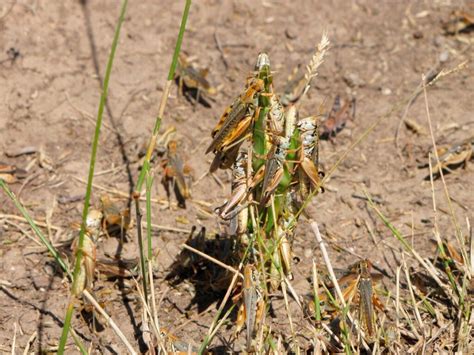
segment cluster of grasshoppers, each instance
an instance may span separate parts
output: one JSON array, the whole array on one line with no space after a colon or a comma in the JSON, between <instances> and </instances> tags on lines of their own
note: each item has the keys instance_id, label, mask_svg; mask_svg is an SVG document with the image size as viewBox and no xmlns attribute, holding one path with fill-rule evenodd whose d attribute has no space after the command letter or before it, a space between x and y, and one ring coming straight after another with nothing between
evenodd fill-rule
<instances>
[{"instance_id":1,"label":"cluster of grasshoppers","mask_svg":"<svg viewBox=\"0 0 474 355\"><path fill-rule=\"evenodd\" d=\"M232 169L231 196L223 205L216 209L217 214L224 220L230 220L231 233L241 245L245 263L242 290L239 294L243 299L238 316L237 329L240 330L245 322L247 330L247 348L250 349L255 330L263 311L265 303L261 288L277 289L284 278L292 279L292 245L295 227L304 204L312 195L322 191L322 174L319 170L319 124L316 116L299 119L295 105L284 107L278 95L273 91L272 76L268 54L261 53L258 57L254 72L249 76L243 92L236 97L231 105L227 108L212 132L212 141L206 152L215 154L210 168L211 172L221 169ZM269 275L268 279L262 275Z\"/></svg>"}]
</instances>

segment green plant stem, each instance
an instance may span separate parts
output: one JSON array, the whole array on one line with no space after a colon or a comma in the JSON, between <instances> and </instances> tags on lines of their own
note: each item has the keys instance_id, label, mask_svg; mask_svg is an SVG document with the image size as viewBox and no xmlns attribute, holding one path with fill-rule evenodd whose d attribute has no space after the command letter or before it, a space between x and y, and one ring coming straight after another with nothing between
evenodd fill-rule
<instances>
[{"instance_id":1,"label":"green plant stem","mask_svg":"<svg viewBox=\"0 0 474 355\"><path fill-rule=\"evenodd\" d=\"M123 0L120 16L117 23L105 73L103 86L97 115L96 126L92 144L92 149L90 163L89 172L82 218L81 228L79 236L75 265L73 275L73 282L72 289L76 289L82 260L82 250L84 242L84 236L86 228L86 221L89 209L92 186L100 132L105 104L107 99L109 82L112 69L121 28L125 16L128 0ZM58 347L58 354L63 354L65 347L72 317L74 309L74 299L78 296L73 294L66 312L65 320L62 333Z\"/></svg>"},{"instance_id":2,"label":"green plant stem","mask_svg":"<svg viewBox=\"0 0 474 355\"><path fill-rule=\"evenodd\" d=\"M153 183L153 175L150 171L147 176L146 187L146 209L147 235L148 253L147 258L148 256L148 263L152 261L153 254L152 245L152 236L151 229L152 231L151 220L151 191Z\"/></svg>"},{"instance_id":3,"label":"green plant stem","mask_svg":"<svg viewBox=\"0 0 474 355\"><path fill-rule=\"evenodd\" d=\"M185 6L182 17L180 28L173 55L166 84L161 98L158 115L156 119L152 135L150 139L142 170L139 176L134 193L134 198L138 193L138 197L141 192L142 186L146 176L146 168L149 168L150 164L151 156L155 147L158 134L160 128L163 115L172 82L174 80L174 76L183 39L191 3L191 0L186 0Z\"/></svg>"},{"instance_id":4,"label":"green plant stem","mask_svg":"<svg viewBox=\"0 0 474 355\"><path fill-rule=\"evenodd\" d=\"M148 296L148 287L147 270L147 266L146 268L147 263L145 259L143 243L142 232L142 216L139 204L139 199L137 199L135 204L136 208L137 230L137 236L139 248L140 258L140 265L142 276L142 284L145 302L148 304L149 301Z\"/></svg>"},{"instance_id":5,"label":"green plant stem","mask_svg":"<svg viewBox=\"0 0 474 355\"><path fill-rule=\"evenodd\" d=\"M148 292L147 263L151 258L151 204L147 201L146 207L147 209L147 225L148 251L146 261L143 244L141 222L142 217L139 204L139 200L143 184L150 173L151 165L150 163L152 154L155 148L158 135L172 82L173 81L177 63L185 30L191 2L191 0L186 0L185 7L183 13L179 32L167 80L160 103L158 115L156 119L153 131L148 146L145 158L133 195L135 201L137 224L137 235L139 248L142 276L143 290L146 302L148 302ZM149 191L147 191L147 199L148 195ZM148 189L148 180L147 187Z\"/></svg>"}]
</instances>

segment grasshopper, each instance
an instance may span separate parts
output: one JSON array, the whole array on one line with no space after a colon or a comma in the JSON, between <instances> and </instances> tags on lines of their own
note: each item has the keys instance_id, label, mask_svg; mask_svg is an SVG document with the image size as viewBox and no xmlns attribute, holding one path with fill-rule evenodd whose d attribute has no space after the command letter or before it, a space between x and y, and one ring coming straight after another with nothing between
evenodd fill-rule
<instances>
[{"instance_id":1,"label":"grasshopper","mask_svg":"<svg viewBox=\"0 0 474 355\"><path fill-rule=\"evenodd\" d=\"M470 9L462 9L456 10L451 13L451 18L447 21L443 23L443 28L446 34L451 35L456 35L460 33L467 33L471 32L474 28L474 8L471 3Z\"/></svg>"},{"instance_id":2,"label":"grasshopper","mask_svg":"<svg viewBox=\"0 0 474 355\"><path fill-rule=\"evenodd\" d=\"M435 165L433 165L433 175L439 178L441 170L445 171L452 172L451 168L452 169L462 165L466 167L469 160L473 157L474 147L474 136L469 138L458 144L456 144L450 147L443 147L438 149L439 161L439 165L434 159L433 161Z\"/></svg>"},{"instance_id":3,"label":"grasshopper","mask_svg":"<svg viewBox=\"0 0 474 355\"><path fill-rule=\"evenodd\" d=\"M299 67L296 67L288 78L287 82L285 85L281 99L282 104L285 106L296 103L304 92L307 82L304 70L299 70Z\"/></svg>"},{"instance_id":4,"label":"grasshopper","mask_svg":"<svg viewBox=\"0 0 474 355\"><path fill-rule=\"evenodd\" d=\"M178 63L176 71L176 78L178 82L178 89L181 95L183 95L185 89L194 95L196 102L202 102L206 107L210 104L201 97L201 93L212 96L216 94L217 90L209 82L206 78L208 71L207 69L203 69L199 70L194 67L184 55L181 52L178 58Z\"/></svg>"},{"instance_id":5,"label":"grasshopper","mask_svg":"<svg viewBox=\"0 0 474 355\"><path fill-rule=\"evenodd\" d=\"M272 94L270 97L270 109L268 114L269 120L268 126L270 127L270 132L275 135L280 135L280 136L284 134L285 124L285 111L283 106L280 100L276 94Z\"/></svg>"},{"instance_id":6,"label":"grasshopper","mask_svg":"<svg viewBox=\"0 0 474 355\"><path fill-rule=\"evenodd\" d=\"M232 219L232 217L241 210L240 206L246 197L248 192L247 183L247 174L246 170L247 158L247 154L241 151L237 158L232 167L232 179L231 190L232 194L229 200L228 200L220 207L216 210L221 218L225 220L228 219Z\"/></svg>"},{"instance_id":7,"label":"grasshopper","mask_svg":"<svg viewBox=\"0 0 474 355\"><path fill-rule=\"evenodd\" d=\"M328 116L322 123L322 127L320 135L322 139L328 139L334 142L334 138L338 132L342 130L345 126L347 121L349 120L353 121L355 118L356 102L354 97L351 101L347 100L341 104L341 99L339 95L335 99L333 106Z\"/></svg>"},{"instance_id":8,"label":"grasshopper","mask_svg":"<svg viewBox=\"0 0 474 355\"><path fill-rule=\"evenodd\" d=\"M290 139L287 137L275 137L275 143L268 154L264 169L265 174L263 179L261 200L260 201L260 207L265 206L269 200L272 194L278 186L283 176L284 170L284 166L290 143Z\"/></svg>"},{"instance_id":9,"label":"grasshopper","mask_svg":"<svg viewBox=\"0 0 474 355\"><path fill-rule=\"evenodd\" d=\"M178 142L175 140L170 140L168 144L166 158L163 163L164 171L164 175L162 179L162 182L167 192L168 198L170 198L169 186L172 185L178 201L178 206L185 208L185 200L191 198L190 183L192 170L190 166L184 162L178 149Z\"/></svg>"},{"instance_id":10,"label":"grasshopper","mask_svg":"<svg viewBox=\"0 0 474 355\"><path fill-rule=\"evenodd\" d=\"M373 290L372 279L370 274L368 270L369 268L369 260L363 260L359 263L358 268L359 280L358 284L359 302L359 321L362 328L367 334L369 340L374 339L375 333L374 324L375 320L375 316L373 306L373 301L374 297Z\"/></svg>"},{"instance_id":11,"label":"grasshopper","mask_svg":"<svg viewBox=\"0 0 474 355\"><path fill-rule=\"evenodd\" d=\"M319 122L317 117L312 116L307 118L302 119L297 122L297 127L300 133L301 143L299 153L299 164L298 175L301 195L304 200L313 188L320 188L321 184L321 178L325 174L319 170Z\"/></svg>"},{"instance_id":12,"label":"grasshopper","mask_svg":"<svg viewBox=\"0 0 474 355\"><path fill-rule=\"evenodd\" d=\"M373 283L374 279L382 275L373 275L369 272L372 265L368 259L365 259L353 265L350 269L351 273L344 276L340 279L341 283L351 280L349 286L344 290L343 295L346 300L350 302L357 292L359 305L358 310L359 322L361 329L366 333L368 342L373 342L375 337L375 317L374 306L383 311L384 309L382 304L374 292Z\"/></svg>"},{"instance_id":13,"label":"grasshopper","mask_svg":"<svg viewBox=\"0 0 474 355\"><path fill-rule=\"evenodd\" d=\"M253 78L245 92L238 97L230 107L226 109L220 120L212 133L213 140L207 149L206 154L212 151L216 152L216 159L220 162L223 158L223 154L230 149L236 156L240 145L238 141L246 134L254 119L255 114L259 110L255 110L257 94L264 89L264 84L263 80L257 78ZM211 169L215 167L219 166L218 162L213 162Z\"/></svg>"},{"instance_id":14,"label":"grasshopper","mask_svg":"<svg viewBox=\"0 0 474 355\"><path fill-rule=\"evenodd\" d=\"M258 57L256 67L257 75L248 79L247 86L243 93L238 96L231 105L227 108L214 129L211 135L213 139L206 151L207 154L213 151L216 155L210 169L211 173L219 168L229 168L235 160L238 154L238 150L248 130L260 112L258 108L258 97L265 88L265 82L257 76L265 66L269 65L269 61L268 57L265 53L261 53Z\"/></svg>"},{"instance_id":15,"label":"grasshopper","mask_svg":"<svg viewBox=\"0 0 474 355\"><path fill-rule=\"evenodd\" d=\"M124 209L120 209L112 200L108 195L104 195L100 197L101 210L103 214L102 227L106 235L109 237L111 235L108 233L113 233L119 230L120 232L120 236L123 236L124 232L130 227L131 220L129 208Z\"/></svg>"},{"instance_id":16,"label":"grasshopper","mask_svg":"<svg viewBox=\"0 0 474 355\"><path fill-rule=\"evenodd\" d=\"M243 301L239 309L237 319L237 333L240 331L245 321L246 326L246 343L247 351L250 351L254 332L256 327L263 316L264 306L263 298L259 284L259 275L254 265L248 264L244 267L243 291L242 291Z\"/></svg>"},{"instance_id":17,"label":"grasshopper","mask_svg":"<svg viewBox=\"0 0 474 355\"><path fill-rule=\"evenodd\" d=\"M82 254L78 278L73 284L72 293L77 296L81 295L82 291L85 289L92 290L95 275L96 263L96 242L99 236L102 217L102 212L91 208L86 218L86 230L84 234L83 244L81 250ZM72 248L75 256L77 256L79 249L78 240L77 238L73 241Z\"/></svg>"},{"instance_id":18,"label":"grasshopper","mask_svg":"<svg viewBox=\"0 0 474 355\"><path fill-rule=\"evenodd\" d=\"M343 297L346 302L351 304L354 299L358 304L358 315L359 325L366 335L366 341L373 342L375 335L375 312L374 307L384 312L384 308L382 303L374 292L374 283L378 282L382 277L382 275L369 272L372 266L370 260L365 259L356 263L349 267L349 272L346 272L343 276L338 279L338 283L342 290ZM327 304L328 300L328 294L324 292L318 295L320 302L324 302L324 308L328 311L334 311L334 308ZM314 298L307 303L309 316L314 314ZM328 288L334 288L330 284Z\"/></svg>"},{"instance_id":19,"label":"grasshopper","mask_svg":"<svg viewBox=\"0 0 474 355\"><path fill-rule=\"evenodd\" d=\"M264 175L263 176L262 193L260 201L260 207L266 205L271 195L275 190L277 188L283 177L286 160L286 157L289 151L291 140L295 127L295 122L297 114L295 106L291 106L286 110L284 118L285 125L284 130L284 136L272 136L273 144L267 156L266 162L263 168ZM256 176L255 180L258 181Z\"/></svg>"},{"instance_id":20,"label":"grasshopper","mask_svg":"<svg viewBox=\"0 0 474 355\"><path fill-rule=\"evenodd\" d=\"M295 205L294 193L291 191L286 194L282 214L276 230L276 238L279 242L279 249L282 265L286 274L291 281L293 279L292 270L292 254L291 250L292 240L294 234L294 230L296 226L296 216L300 206Z\"/></svg>"}]
</instances>

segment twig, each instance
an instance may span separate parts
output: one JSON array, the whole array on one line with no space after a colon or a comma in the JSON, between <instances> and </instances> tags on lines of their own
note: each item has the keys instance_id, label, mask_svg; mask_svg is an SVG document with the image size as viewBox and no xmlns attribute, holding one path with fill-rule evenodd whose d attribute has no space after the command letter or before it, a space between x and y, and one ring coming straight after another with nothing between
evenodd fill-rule
<instances>
[{"instance_id":1,"label":"twig","mask_svg":"<svg viewBox=\"0 0 474 355\"><path fill-rule=\"evenodd\" d=\"M474 276L474 234L468 217L466 217L466 220L469 238L470 242L469 241L470 249L470 268L471 278L473 274Z\"/></svg>"},{"instance_id":2,"label":"twig","mask_svg":"<svg viewBox=\"0 0 474 355\"><path fill-rule=\"evenodd\" d=\"M239 272L235 273L225 295L217 312L215 317L209 329L207 337L204 340L199 350L199 353L202 354L207 346L209 345L209 343L212 339L215 333L213 328L217 328L216 325L217 319L218 319L228 300L236 282L239 275L242 277L242 275ZM241 270L243 265L241 261L238 270L240 271Z\"/></svg>"},{"instance_id":3,"label":"twig","mask_svg":"<svg viewBox=\"0 0 474 355\"><path fill-rule=\"evenodd\" d=\"M187 230L185 229L168 226L161 225L155 224L151 224L151 227L157 230L159 230L175 232L189 234L191 233L191 230Z\"/></svg>"},{"instance_id":4,"label":"twig","mask_svg":"<svg viewBox=\"0 0 474 355\"><path fill-rule=\"evenodd\" d=\"M403 266L405 273L406 281L407 279L408 288L410 295L413 307L414 307L416 319L422 332L424 338L426 334L426 332L424 326L418 307L415 297L408 269L405 261L403 258Z\"/></svg>"},{"instance_id":5,"label":"twig","mask_svg":"<svg viewBox=\"0 0 474 355\"><path fill-rule=\"evenodd\" d=\"M296 341L295 333L292 319L288 301L288 297L286 289L286 283L282 281L281 286L286 310L292 336L294 341ZM283 273L280 268L281 277Z\"/></svg>"},{"instance_id":6,"label":"twig","mask_svg":"<svg viewBox=\"0 0 474 355\"><path fill-rule=\"evenodd\" d=\"M182 244L183 247L199 255L204 258L205 258L211 261L225 269L232 272L233 273L239 275L243 280L243 276L239 271L232 267L198 250L186 244Z\"/></svg>"},{"instance_id":7,"label":"twig","mask_svg":"<svg viewBox=\"0 0 474 355\"><path fill-rule=\"evenodd\" d=\"M335 289L338 297L344 309L346 307L346 303L333 269L326 249L319 230L318 225L315 221L311 221L311 226L314 234L319 246L332 283L333 283ZM348 311L347 316L350 321L356 328L359 333L365 338L365 334L352 317ZM368 346L363 338L362 340L362 344L365 349L369 350Z\"/></svg>"},{"instance_id":8,"label":"twig","mask_svg":"<svg viewBox=\"0 0 474 355\"><path fill-rule=\"evenodd\" d=\"M27 342L24 350L23 355L28 355L29 351L31 346L35 340L37 336L37 331L34 331L30 337Z\"/></svg>"},{"instance_id":9,"label":"twig","mask_svg":"<svg viewBox=\"0 0 474 355\"><path fill-rule=\"evenodd\" d=\"M13 327L14 325L14 330L12 342L11 354L14 355L16 354L16 350L15 352L16 346L16 341L17 327L18 327L16 322L14 322Z\"/></svg>"},{"instance_id":10,"label":"twig","mask_svg":"<svg viewBox=\"0 0 474 355\"><path fill-rule=\"evenodd\" d=\"M11 219L20 221L24 222L28 222L26 219L26 218L19 216L11 214L0 214L0 218ZM47 224L46 223L35 220L32 221L38 226L42 227L47 228ZM51 229L57 230L61 230L61 228L53 225L50 225Z\"/></svg>"},{"instance_id":11,"label":"twig","mask_svg":"<svg viewBox=\"0 0 474 355\"><path fill-rule=\"evenodd\" d=\"M319 230L318 226L316 222L313 221L310 223L317 242L321 251L325 263L332 282L336 290L337 296L338 296L343 307L346 307L346 303L343 296L342 292L339 286L338 281L336 277L330 260Z\"/></svg>"},{"instance_id":12,"label":"twig","mask_svg":"<svg viewBox=\"0 0 474 355\"><path fill-rule=\"evenodd\" d=\"M217 32L217 30L216 28L213 35L216 46L220 54L226 70L229 68L229 65L226 58L221 45Z\"/></svg>"},{"instance_id":13,"label":"twig","mask_svg":"<svg viewBox=\"0 0 474 355\"><path fill-rule=\"evenodd\" d=\"M129 353L134 355L137 354L137 353L130 344L124 334L113 320L104 310L94 298L87 290L84 290L82 294L88 299L88 300L98 311L106 320L107 322L112 328L117 335L121 340L126 347L129 352Z\"/></svg>"}]
</instances>

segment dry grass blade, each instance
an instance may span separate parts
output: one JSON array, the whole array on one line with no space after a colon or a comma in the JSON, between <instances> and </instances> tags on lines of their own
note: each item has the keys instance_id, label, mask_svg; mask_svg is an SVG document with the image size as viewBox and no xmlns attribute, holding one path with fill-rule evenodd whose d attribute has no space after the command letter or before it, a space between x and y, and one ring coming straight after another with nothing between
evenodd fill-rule
<instances>
[{"instance_id":1,"label":"dry grass blade","mask_svg":"<svg viewBox=\"0 0 474 355\"><path fill-rule=\"evenodd\" d=\"M220 328L221 322L216 326L217 321L228 300L235 285L239 275L243 277L240 271L243 267L243 263L241 262L238 269L239 271L235 273L223 299L221 304L211 325L209 328L208 334L201 345L199 352L200 354L204 352L206 348L209 344L216 332Z\"/></svg>"},{"instance_id":2,"label":"dry grass blade","mask_svg":"<svg viewBox=\"0 0 474 355\"><path fill-rule=\"evenodd\" d=\"M471 277L474 277L474 235L472 231L472 229L469 218L466 217L466 221L469 239L470 253L470 259L469 257L470 263L469 261Z\"/></svg>"},{"instance_id":3,"label":"dry grass blade","mask_svg":"<svg viewBox=\"0 0 474 355\"><path fill-rule=\"evenodd\" d=\"M121 340L126 347L129 353L132 354L137 354L137 353L133 348L129 342L124 334L113 320L105 311L99 304L91 294L86 290L84 290L82 294L97 310L106 320L107 322L115 332L117 335Z\"/></svg>"},{"instance_id":4,"label":"dry grass blade","mask_svg":"<svg viewBox=\"0 0 474 355\"><path fill-rule=\"evenodd\" d=\"M332 283L333 283L335 290L336 288L336 293L343 307L346 307L346 303L333 268L326 249L320 233L318 225L316 222L312 221L311 224L312 229L321 251L326 266Z\"/></svg>"},{"instance_id":5,"label":"dry grass blade","mask_svg":"<svg viewBox=\"0 0 474 355\"><path fill-rule=\"evenodd\" d=\"M446 199L448 203L452 223L455 229L455 235L458 242L461 248L461 253L464 259L468 261L466 252L464 248L464 243L462 240L462 234L454 212L454 210L448 189L444 176L442 169L440 169L439 173L442 181L445 195ZM426 85L423 85L423 89L425 106L428 124L433 147L437 165L440 166L440 161L432 124L428 101L428 98L426 89ZM447 75L448 72L443 71L435 78L441 77L441 75ZM424 76L422 80L425 80Z\"/></svg>"},{"instance_id":6,"label":"dry grass blade","mask_svg":"<svg viewBox=\"0 0 474 355\"><path fill-rule=\"evenodd\" d=\"M405 260L403 260L403 268L405 272L405 275L408 286L408 288L410 295L416 318L417 321L419 326L422 331L423 336L426 334L425 327L418 308L418 304L416 301L413 288L410 277L407 265L406 264Z\"/></svg>"},{"instance_id":7,"label":"dry grass blade","mask_svg":"<svg viewBox=\"0 0 474 355\"><path fill-rule=\"evenodd\" d=\"M191 251L204 258L211 261L225 269L230 271L235 274L239 276L243 279L243 275L239 271L232 267L206 254L186 244L182 244L183 248L184 248Z\"/></svg>"}]
</instances>

